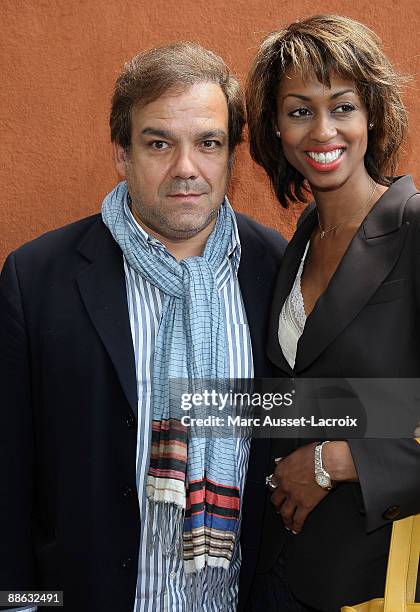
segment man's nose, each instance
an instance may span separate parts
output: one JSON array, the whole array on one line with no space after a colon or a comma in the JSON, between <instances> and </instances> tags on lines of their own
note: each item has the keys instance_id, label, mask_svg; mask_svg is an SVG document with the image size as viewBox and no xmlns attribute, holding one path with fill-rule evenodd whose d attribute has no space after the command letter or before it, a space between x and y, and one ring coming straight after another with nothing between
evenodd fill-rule
<instances>
[{"instance_id":1,"label":"man's nose","mask_svg":"<svg viewBox=\"0 0 420 612\"><path fill-rule=\"evenodd\" d=\"M194 152L191 148L184 147L179 149L174 156L171 168L171 174L173 178L192 179L197 178L199 174Z\"/></svg>"},{"instance_id":2,"label":"man's nose","mask_svg":"<svg viewBox=\"0 0 420 612\"><path fill-rule=\"evenodd\" d=\"M314 120L311 131L311 137L314 141L321 142L327 142L336 136L337 132L336 124L335 123L335 119L328 114L319 114Z\"/></svg>"}]
</instances>

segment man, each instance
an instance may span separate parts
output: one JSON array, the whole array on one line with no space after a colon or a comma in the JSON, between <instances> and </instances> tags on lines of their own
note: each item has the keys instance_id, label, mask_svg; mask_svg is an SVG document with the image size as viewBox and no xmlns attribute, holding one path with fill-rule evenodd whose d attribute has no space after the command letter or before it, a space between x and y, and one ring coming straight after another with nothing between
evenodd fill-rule
<instances>
[{"instance_id":1,"label":"man","mask_svg":"<svg viewBox=\"0 0 420 612\"><path fill-rule=\"evenodd\" d=\"M220 58L192 43L179 43L142 53L127 64L115 87L110 120L116 167L124 180L103 201L102 213L44 235L9 255L0 278L0 350L3 399L0 414L0 532L3 554L0 569L0 590L63 589L66 611L137 612L235 609L238 589L240 508L250 445L246 439L188 439L173 413L168 394L168 380L245 378L270 375L264 344L273 280L286 243L278 234L233 211L225 197L234 152L243 132L244 110L240 87Z\"/></svg>"}]
</instances>

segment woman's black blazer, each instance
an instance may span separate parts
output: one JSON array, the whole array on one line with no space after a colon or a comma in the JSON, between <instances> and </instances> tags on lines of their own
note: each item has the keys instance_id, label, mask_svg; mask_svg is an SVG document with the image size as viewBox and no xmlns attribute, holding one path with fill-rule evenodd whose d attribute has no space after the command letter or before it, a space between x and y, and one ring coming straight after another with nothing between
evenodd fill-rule
<instances>
[{"instance_id":1,"label":"woman's black blazer","mask_svg":"<svg viewBox=\"0 0 420 612\"><path fill-rule=\"evenodd\" d=\"M377 202L358 230L324 293L320 297L308 319L298 345L295 368L291 369L282 353L278 340L278 321L283 304L291 289L306 245L317 223L317 216L313 205L305 211L285 254L277 281L269 327L268 354L278 377L339 378L420 378L420 197L410 177L406 176L397 179ZM289 583L295 595L306 604L323 611L336 612L341 605L354 603L383 595L390 533L392 520L420 512L420 445L413 439L354 439L349 442L361 483L344 483L333 490L310 515L298 536L288 535L267 500L263 519L260 505L264 505L261 483L255 477L260 459L254 452L250 459L250 471L245 498L243 528L243 572L249 572L258 556L257 571L262 573L270 570L282 549ZM284 455L310 440L279 440L271 440L272 458ZM241 598L243 602L245 586L243 580Z\"/></svg>"}]
</instances>

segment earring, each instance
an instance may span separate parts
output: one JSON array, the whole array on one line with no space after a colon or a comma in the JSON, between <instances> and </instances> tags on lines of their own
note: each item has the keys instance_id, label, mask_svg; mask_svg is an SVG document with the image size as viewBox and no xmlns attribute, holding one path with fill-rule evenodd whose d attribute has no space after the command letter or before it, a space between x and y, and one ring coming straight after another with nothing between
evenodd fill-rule
<instances>
[{"instance_id":1,"label":"earring","mask_svg":"<svg viewBox=\"0 0 420 612\"><path fill-rule=\"evenodd\" d=\"M278 129L275 133L278 138L281 138L281 134L279 130Z\"/></svg>"},{"instance_id":2,"label":"earring","mask_svg":"<svg viewBox=\"0 0 420 612\"><path fill-rule=\"evenodd\" d=\"M372 123L371 121L368 125L368 129L371 130L373 129L374 125L373 121Z\"/></svg>"}]
</instances>

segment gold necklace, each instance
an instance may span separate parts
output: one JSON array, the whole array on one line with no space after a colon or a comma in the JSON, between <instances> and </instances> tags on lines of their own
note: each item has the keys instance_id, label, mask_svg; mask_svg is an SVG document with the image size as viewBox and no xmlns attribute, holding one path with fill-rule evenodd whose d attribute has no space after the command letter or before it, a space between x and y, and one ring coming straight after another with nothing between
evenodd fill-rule
<instances>
[{"instance_id":1,"label":"gold necklace","mask_svg":"<svg viewBox=\"0 0 420 612\"><path fill-rule=\"evenodd\" d=\"M345 223L351 219L359 212L367 207L371 201L375 193L377 187L377 183L375 181L373 189L368 199L364 205L356 210L352 215L348 217L343 221L338 224L327 230L324 229L321 224L318 208L317 211L318 224L320 231L320 238L323 239L329 233L335 229L339 228Z\"/></svg>"}]
</instances>

